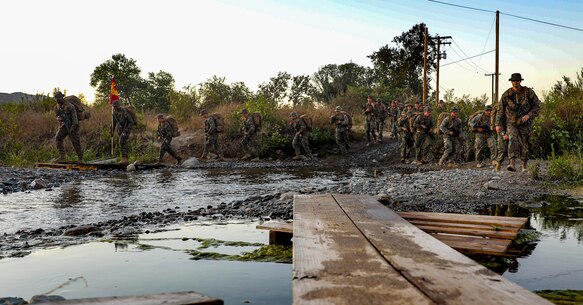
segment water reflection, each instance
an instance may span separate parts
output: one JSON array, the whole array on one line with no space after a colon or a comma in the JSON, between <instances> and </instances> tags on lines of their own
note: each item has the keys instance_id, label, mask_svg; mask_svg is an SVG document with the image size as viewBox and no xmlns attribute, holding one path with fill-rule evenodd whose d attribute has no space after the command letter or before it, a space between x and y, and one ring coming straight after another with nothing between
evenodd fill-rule
<instances>
[{"instance_id":1,"label":"water reflection","mask_svg":"<svg viewBox=\"0 0 583 305\"><path fill-rule=\"evenodd\" d=\"M81 181L75 181L71 183L64 186L58 196L54 198L53 202L55 208L59 209L60 208L68 208L82 203L84 199L81 188Z\"/></svg>"}]
</instances>

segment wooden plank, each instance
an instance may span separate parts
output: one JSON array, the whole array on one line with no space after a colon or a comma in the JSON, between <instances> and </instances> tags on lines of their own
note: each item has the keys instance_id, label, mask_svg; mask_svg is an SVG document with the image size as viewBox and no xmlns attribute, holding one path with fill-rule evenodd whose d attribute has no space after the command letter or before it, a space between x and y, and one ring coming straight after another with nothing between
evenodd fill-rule
<instances>
[{"instance_id":1,"label":"wooden plank","mask_svg":"<svg viewBox=\"0 0 583 305\"><path fill-rule=\"evenodd\" d=\"M293 228L294 236L292 281L293 291L293 304L303 304L435 304L424 295L390 266L386 261L353 224L338 205L331 195L295 195L294 200L294 217Z\"/></svg>"},{"instance_id":2,"label":"wooden plank","mask_svg":"<svg viewBox=\"0 0 583 305\"><path fill-rule=\"evenodd\" d=\"M456 223L477 224L482 224L502 226L521 227L525 224L528 219L521 217L492 216L480 215L455 214L451 213L441 213L419 212L399 212L398 214L403 218L409 220L422 220L446 222Z\"/></svg>"},{"instance_id":3,"label":"wooden plank","mask_svg":"<svg viewBox=\"0 0 583 305\"><path fill-rule=\"evenodd\" d=\"M415 224L415 226L424 231L428 233L443 233L463 235L475 236L495 238L512 240L512 239L516 238L517 233L513 232L497 231L491 228L486 230L482 229L453 228L433 226L422 226Z\"/></svg>"},{"instance_id":4,"label":"wooden plank","mask_svg":"<svg viewBox=\"0 0 583 305\"><path fill-rule=\"evenodd\" d=\"M520 229L516 227L500 226L496 226L481 224L472 224L456 223L435 221L431 221L411 219L404 219L417 226L424 226L424 225L440 227L457 228L477 229L482 230L493 230L507 232L512 232L517 234Z\"/></svg>"},{"instance_id":5,"label":"wooden plank","mask_svg":"<svg viewBox=\"0 0 583 305\"><path fill-rule=\"evenodd\" d=\"M266 222L264 223L256 226L256 229L260 229L273 231L289 233L293 233L293 223L279 222Z\"/></svg>"},{"instance_id":6,"label":"wooden plank","mask_svg":"<svg viewBox=\"0 0 583 305\"><path fill-rule=\"evenodd\" d=\"M439 234L433 234L432 236L458 251L468 254L478 254L499 255L503 255L507 250L511 243L511 240L482 238L471 237L467 236L458 236Z\"/></svg>"},{"instance_id":7,"label":"wooden plank","mask_svg":"<svg viewBox=\"0 0 583 305\"><path fill-rule=\"evenodd\" d=\"M426 295L430 297L436 304L473 304L477 305L486 304L504 304L523 305L544 304L551 305L551 303L480 265L409 223L394 212L369 196L339 195L333 196L358 228L391 264L398 271Z\"/></svg>"},{"instance_id":8,"label":"wooden plank","mask_svg":"<svg viewBox=\"0 0 583 305\"><path fill-rule=\"evenodd\" d=\"M150 295L134 296L112 297L77 299L73 299L57 302L58 304L95 305L178 305L221 305L225 304L222 300L210 297L194 292L177 292L173 293L165 293ZM54 305L54 302L49 302L47 303L34 303L38 305Z\"/></svg>"}]
</instances>

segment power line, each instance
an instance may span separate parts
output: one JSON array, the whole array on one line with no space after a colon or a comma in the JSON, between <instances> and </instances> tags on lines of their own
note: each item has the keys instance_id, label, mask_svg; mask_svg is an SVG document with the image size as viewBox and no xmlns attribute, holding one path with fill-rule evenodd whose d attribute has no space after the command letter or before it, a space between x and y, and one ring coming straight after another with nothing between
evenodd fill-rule
<instances>
[{"instance_id":1,"label":"power line","mask_svg":"<svg viewBox=\"0 0 583 305\"><path fill-rule=\"evenodd\" d=\"M469 68L462 65L458 62L455 62L458 66L474 73L481 73L475 68L477 67L473 66L466 62L466 63L469 67ZM454 48L451 47L447 50L451 50L461 59L465 58L457 52ZM471 68L472 70L469 69ZM466 56L467 58L467 55Z\"/></svg>"},{"instance_id":2,"label":"power line","mask_svg":"<svg viewBox=\"0 0 583 305\"><path fill-rule=\"evenodd\" d=\"M441 65L442 67L445 66L459 62L467 60L490 53L495 52L495 50L491 50L486 52L485 52L475 55L469 57L456 61Z\"/></svg>"},{"instance_id":3,"label":"power line","mask_svg":"<svg viewBox=\"0 0 583 305\"><path fill-rule=\"evenodd\" d=\"M487 72L489 72L482 68L470 59L466 53L463 50L452 37L452 40L454 44L464 55L474 66L475 67L482 71ZM460 58L463 58L461 55Z\"/></svg>"},{"instance_id":4,"label":"power line","mask_svg":"<svg viewBox=\"0 0 583 305\"><path fill-rule=\"evenodd\" d=\"M500 15L501 14L512 17L530 21L548 25L564 28L573 30L583 32L582 28L573 27L559 24L545 21L537 19L526 17L521 16L507 13L500 12ZM433 0L429 0L427 1L445 5L463 8L473 10L491 13L496 13L496 11L489 10L472 7L455 4L441 1Z\"/></svg>"}]
</instances>

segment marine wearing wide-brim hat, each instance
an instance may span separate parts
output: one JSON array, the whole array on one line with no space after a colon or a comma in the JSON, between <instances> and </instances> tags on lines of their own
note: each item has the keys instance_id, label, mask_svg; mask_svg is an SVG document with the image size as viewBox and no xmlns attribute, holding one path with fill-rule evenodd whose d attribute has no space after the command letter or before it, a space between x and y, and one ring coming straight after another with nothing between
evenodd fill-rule
<instances>
[{"instance_id":1,"label":"marine wearing wide-brim hat","mask_svg":"<svg viewBox=\"0 0 583 305\"><path fill-rule=\"evenodd\" d=\"M459 112L459 109L458 108L454 106L454 107L451 108L450 112L455 112L455 113Z\"/></svg>"},{"instance_id":2,"label":"marine wearing wide-brim hat","mask_svg":"<svg viewBox=\"0 0 583 305\"><path fill-rule=\"evenodd\" d=\"M492 109L492 105L486 105L484 109L486 110L484 111L491 111Z\"/></svg>"},{"instance_id":3,"label":"marine wearing wide-brim hat","mask_svg":"<svg viewBox=\"0 0 583 305\"><path fill-rule=\"evenodd\" d=\"M513 73L509 79L509 81L522 81L523 79L520 73Z\"/></svg>"},{"instance_id":4,"label":"marine wearing wide-brim hat","mask_svg":"<svg viewBox=\"0 0 583 305\"><path fill-rule=\"evenodd\" d=\"M342 111L342 108L340 106L336 106L335 111Z\"/></svg>"}]
</instances>

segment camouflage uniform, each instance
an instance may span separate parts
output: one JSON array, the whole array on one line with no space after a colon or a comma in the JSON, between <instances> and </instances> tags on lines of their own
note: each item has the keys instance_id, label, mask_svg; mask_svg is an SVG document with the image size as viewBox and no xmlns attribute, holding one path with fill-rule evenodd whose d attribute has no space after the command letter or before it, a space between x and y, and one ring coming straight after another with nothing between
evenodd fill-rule
<instances>
[{"instance_id":1,"label":"camouflage uniform","mask_svg":"<svg viewBox=\"0 0 583 305\"><path fill-rule=\"evenodd\" d=\"M385 129L385 121L388 115L388 113L387 109L384 104L381 103L383 102L378 102L375 106L375 107L376 131L378 135L378 143L382 142L384 127Z\"/></svg>"},{"instance_id":2,"label":"camouflage uniform","mask_svg":"<svg viewBox=\"0 0 583 305\"><path fill-rule=\"evenodd\" d=\"M336 124L335 133L335 138L339 154L346 154L349 149L349 139L350 121L348 117L345 112L339 112L337 111L335 115L330 118L331 124Z\"/></svg>"},{"instance_id":3,"label":"camouflage uniform","mask_svg":"<svg viewBox=\"0 0 583 305\"><path fill-rule=\"evenodd\" d=\"M218 142L219 134L217 128L217 123L214 117L209 115L204 121L205 143L203 150L202 158L206 158L209 152L213 152L217 154L220 159L223 157L222 149ZM252 115L248 116L252 119Z\"/></svg>"},{"instance_id":4,"label":"camouflage uniform","mask_svg":"<svg viewBox=\"0 0 583 305\"><path fill-rule=\"evenodd\" d=\"M311 157L311 152L309 146L309 141L310 131L307 123L304 118L298 117L297 119L293 120L290 124L293 129L294 129L295 133L294 137L292 141L292 146L294 150L295 156L300 156L302 147L307 157Z\"/></svg>"},{"instance_id":5,"label":"camouflage uniform","mask_svg":"<svg viewBox=\"0 0 583 305\"><path fill-rule=\"evenodd\" d=\"M409 125L409 117L407 113L403 111L397 121L399 137L400 139L400 152L401 162L405 162L409 157L413 143L413 135L411 127Z\"/></svg>"},{"instance_id":6,"label":"camouflage uniform","mask_svg":"<svg viewBox=\"0 0 583 305\"><path fill-rule=\"evenodd\" d=\"M396 105L392 105L388 110L388 124L390 131L390 137L394 137L397 133L398 122L400 118L400 110Z\"/></svg>"},{"instance_id":7,"label":"camouflage uniform","mask_svg":"<svg viewBox=\"0 0 583 305\"><path fill-rule=\"evenodd\" d=\"M113 119L113 126L114 130L117 130L119 137L119 141L122 157L122 158L127 159L129 154L128 151L128 141L133 127L138 123L134 121L134 117L130 114L128 109L123 107L118 107L117 110L114 106Z\"/></svg>"},{"instance_id":8,"label":"camouflage uniform","mask_svg":"<svg viewBox=\"0 0 583 305\"><path fill-rule=\"evenodd\" d=\"M57 149L61 155L60 159L64 161L65 156L64 139L68 136L72 143L79 160L83 160L83 152L81 147L79 131L79 123L75 106L65 100L64 102L57 104L56 111L56 116L60 123L60 126L55 136Z\"/></svg>"},{"instance_id":9,"label":"camouflage uniform","mask_svg":"<svg viewBox=\"0 0 583 305\"><path fill-rule=\"evenodd\" d=\"M416 131L414 137L414 144L416 151L416 161L421 162L423 158L426 158L431 144L431 135L430 133L433 126L433 121L431 117L425 118L424 114L420 113L415 120L414 125ZM427 126L424 129L422 125Z\"/></svg>"},{"instance_id":10,"label":"camouflage uniform","mask_svg":"<svg viewBox=\"0 0 583 305\"><path fill-rule=\"evenodd\" d=\"M450 116L445 117L440 126L440 129L443 134L444 147L444 151L442 156L438 164L443 164L447 161L451 161L449 157L453 156L461 151L462 143L461 144L462 126L462 121L458 118L452 119L451 114ZM453 132L453 136L449 134L450 131Z\"/></svg>"},{"instance_id":11,"label":"camouflage uniform","mask_svg":"<svg viewBox=\"0 0 583 305\"><path fill-rule=\"evenodd\" d=\"M370 104L368 103L364 105L365 123L365 131L368 145L369 144L371 143L371 139L372 137L372 142L376 142L376 137L375 128L376 130L375 109L374 104Z\"/></svg>"},{"instance_id":12,"label":"camouflage uniform","mask_svg":"<svg viewBox=\"0 0 583 305\"><path fill-rule=\"evenodd\" d=\"M494 137L492 136L491 121L491 117L486 114L485 112L481 112L473 118L470 123L470 127L474 128L475 136L475 160L480 163L483 161L483 156L486 146L490 149L490 160L496 160L497 151L496 150L496 143ZM480 133L479 128L483 129Z\"/></svg>"},{"instance_id":13,"label":"camouflage uniform","mask_svg":"<svg viewBox=\"0 0 583 305\"><path fill-rule=\"evenodd\" d=\"M257 129L254 120L253 115L249 114L243 123L243 131L244 135L241 143L244 153L247 155L253 156L255 154L255 150L257 134Z\"/></svg>"},{"instance_id":14,"label":"camouflage uniform","mask_svg":"<svg viewBox=\"0 0 583 305\"><path fill-rule=\"evenodd\" d=\"M176 153L171 146L171 142L173 138L173 130L171 125L168 121L164 121L158 124L157 135L160 139L162 143L160 148L159 155L159 162L162 162L164 156L167 152L179 162L182 160Z\"/></svg>"},{"instance_id":15,"label":"camouflage uniform","mask_svg":"<svg viewBox=\"0 0 583 305\"><path fill-rule=\"evenodd\" d=\"M533 120L539 114L540 108L540 101L533 90L523 86L519 91L515 91L511 88L504 92L498 104L498 111L496 117L496 126L506 126L506 132L509 136L508 151L508 157L513 163L516 158L521 157L524 166L528 160L529 142L529 136ZM521 118L526 115L530 116L528 122L522 122ZM499 162L504 159L504 155L498 157Z\"/></svg>"}]
</instances>

